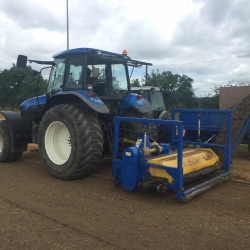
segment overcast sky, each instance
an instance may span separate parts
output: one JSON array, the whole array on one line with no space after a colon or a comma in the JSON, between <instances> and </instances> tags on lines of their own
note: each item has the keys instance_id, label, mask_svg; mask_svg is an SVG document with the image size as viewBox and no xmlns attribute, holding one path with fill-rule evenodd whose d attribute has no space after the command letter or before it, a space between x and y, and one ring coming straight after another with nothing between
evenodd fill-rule
<instances>
[{"instance_id":1,"label":"overcast sky","mask_svg":"<svg viewBox=\"0 0 250 250\"><path fill-rule=\"evenodd\" d=\"M185 74L194 79L193 87L197 96L203 96L212 90L215 85L225 85L231 80L242 82L250 81L250 0L156 0L152 1L138 0L68 0L69 16L69 48L85 47L96 48L119 53L126 49L132 59L150 62L155 65L148 70L156 69L170 71L174 73ZM51 60L52 55L67 48L66 0L0 0L0 71L11 68L12 63L16 63L17 54L27 55L29 59Z\"/></svg>"}]
</instances>

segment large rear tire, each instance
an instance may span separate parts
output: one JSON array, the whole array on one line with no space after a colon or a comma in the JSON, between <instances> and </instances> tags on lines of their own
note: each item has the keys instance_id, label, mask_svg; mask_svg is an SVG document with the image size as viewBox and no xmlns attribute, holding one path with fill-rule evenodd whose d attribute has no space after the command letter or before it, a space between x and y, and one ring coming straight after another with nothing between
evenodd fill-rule
<instances>
[{"instance_id":1,"label":"large rear tire","mask_svg":"<svg viewBox=\"0 0 250 250\"><path fill-rule=\"evenodd\" d=\"M3 121L0 121L0 162L11 162L19 160L22 155L23 152L19 152L13 153L11 151L11 142L9 129L6 121L5 120L1 120Z\"/></svg>"},{"instance_id":2,"label":"large rear tire","mask_svg":"<svg viewBox=\"0 0 250 250\"><path fill-rule=\"evenodd\" d=\"M131 140L137 140L139 132L142 132L142 124L140 123L131 123L127 122L123 124L124 130L124 137ZM149 113L145 114L140 113L137 111L133 109L130 108L125 110L124 111L122 115L122 116L126 117L141 118L146 118L153 119L153 118ZM158 137L158 132L157 128L155 124L149 124L148 127L148 136L154 140L155 141L157 141Z\"/></svg>"},{"instance_id":3,"label":"large rear tire","mask_svg":"<svg viewBox=\"0 0 250 250\"><path fill-rule=\"evenodd\" d=\"M101 159L103 147L103 136L99 122L94 112L84 111L74 105L68 104L61 104L50 109L44 116L39 126L38 139L39 152L46 169L55 177L61 179L74 179L82 177L93 171Z\"/></svg>"}]
</instances>

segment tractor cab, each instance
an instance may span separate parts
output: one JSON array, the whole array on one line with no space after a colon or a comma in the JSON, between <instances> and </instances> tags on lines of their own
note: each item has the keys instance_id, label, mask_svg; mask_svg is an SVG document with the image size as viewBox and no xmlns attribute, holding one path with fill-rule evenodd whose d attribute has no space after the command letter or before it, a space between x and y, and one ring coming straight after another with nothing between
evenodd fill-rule
<instances>
[{"instance_id":1,"label":"tractor cab","mask_svg":"<svg viewBox=\"0 0 250 250\"><path fill-rule=\"evenodd\" d=\"M53 64L49 80L49 84L47 94L47 98L49 98L57 93L61 91L68 91L83 90L93 92L102 100L119 99L123 99L130 90L130 81L129 77L128 66L136 67L140 67L143 65L152 65L149 63L141 62L133 60L124 53L120 54L95 49L85 48L81 48L77 49L74 49L61 52L53 56L55 58Z\"/></svg>"},{"instance_id":2,"label":"tractor cab","mask_svg":"<svg viewBox=\"0 0 250 250\"><path fill-rule=\"evenodd\" d=\"M20 114L27 126L29 141L36 142L40 123L44 116L49 110L61 105L72 105L86 113L94 113L102 123L102 130L105 131L105 136L109 138L104 140L104 148L109 148L105 151L112 152L112 146L113 134L112 129L113 117L118 115L122 116L143 117L149 117L152 111L152 108L149 102L140 95L131 92L130 85L130 72L133 72L133 68L139 68L143 66L148 66L153 64L144 62L133 60L128 56L126 51L120 54L97 49L87 48L77 48L59 52L53 56L54 61L42 61L27 59L27 56L19 55L17 61L17 67L26 68L27 61L39 64L46 65L44 68L51 67L47 90L45 94L41 96L37 96L27 100L20 104ZM133 133L140 128L129 128L131 138ZM153 133L157 138L157 130ZM36 88L39 89L39 79Z\"/></svg>"}]
</instances>

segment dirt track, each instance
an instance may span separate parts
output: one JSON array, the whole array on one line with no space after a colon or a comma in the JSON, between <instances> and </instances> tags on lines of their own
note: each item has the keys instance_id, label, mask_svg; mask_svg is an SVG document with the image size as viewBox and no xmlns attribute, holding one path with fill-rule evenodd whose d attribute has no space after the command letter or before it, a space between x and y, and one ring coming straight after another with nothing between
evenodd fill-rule
<instances>
[{"instance_id":1,"label":"dirt track","mask_svg":"<svg viewBox=\"0 0 250 250\"><path fill-rule=\"evenodd\" d=\"M28 152L23 155L20 161L7 164L0 163L0 249L156 249L249 249L250 243L250 185L234 181L230 181L216 188L184 205L176 204L174 193L170 192L165 195L153 192L126 192L123 188L114 186L111 181L111 162L104 159L95 173L83 179L72 181L63 181L53 178L43 167L38 154ZM247 183L250 167L246 152L240 152L239 157L234 162L232 170L233 178ZM237 168L247 175L239 180Z\"/></svg>"}]
</instances>

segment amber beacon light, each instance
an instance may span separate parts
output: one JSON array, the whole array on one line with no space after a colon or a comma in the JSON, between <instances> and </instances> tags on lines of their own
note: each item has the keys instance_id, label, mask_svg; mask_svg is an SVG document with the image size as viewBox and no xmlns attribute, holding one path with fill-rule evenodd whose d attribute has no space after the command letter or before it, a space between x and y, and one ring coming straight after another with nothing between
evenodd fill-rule
<instances>
[{"instance_id":1,"label":"amber beacon light","mask_svg":"<svg viewBox=\"0 0 250 250\"><path fill-rule=\"evenodd\" d=\"M127 55L127 50L123 50L122 55Z\"/></svg>"}]
</instances>

